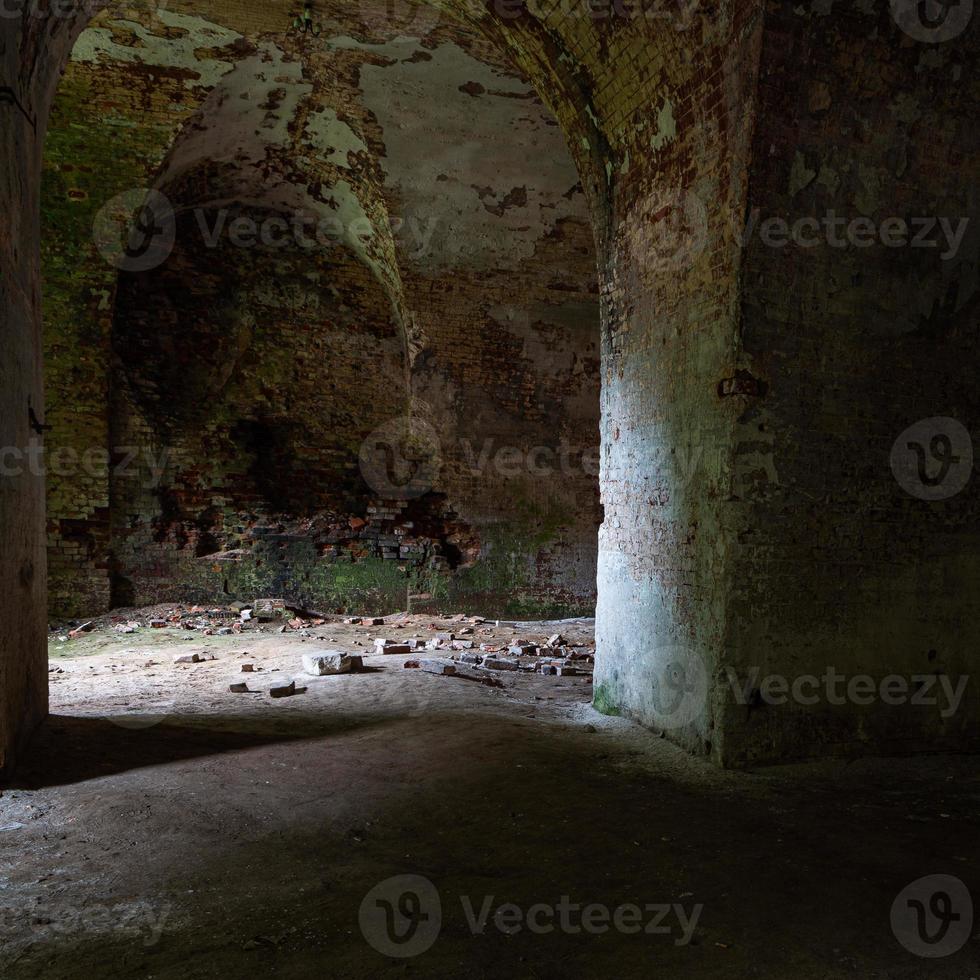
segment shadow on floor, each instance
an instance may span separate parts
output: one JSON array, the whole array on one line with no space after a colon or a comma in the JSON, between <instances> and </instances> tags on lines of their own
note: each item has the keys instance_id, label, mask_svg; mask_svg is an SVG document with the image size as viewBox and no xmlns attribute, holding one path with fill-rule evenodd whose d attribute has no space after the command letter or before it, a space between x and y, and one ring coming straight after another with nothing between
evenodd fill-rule
<instances>
[{"instance_id":1,"label":"shadow on floor","mask_svg":"<svg viewBox=\"0 0 980 980\"><path fill-rule=\"evenodd\" d=\"M169 718L148 726L146 715L131 727L102 717L51 715L38 729L15 770L0 788L32 790L73 784L133 770L203 757L232 753L267 745L327 737L384 724L383 718L343 718L293 714L287 719L265 719L223 716L216 718L197 716L177 719Z\"/></svg>"}]
</instances>

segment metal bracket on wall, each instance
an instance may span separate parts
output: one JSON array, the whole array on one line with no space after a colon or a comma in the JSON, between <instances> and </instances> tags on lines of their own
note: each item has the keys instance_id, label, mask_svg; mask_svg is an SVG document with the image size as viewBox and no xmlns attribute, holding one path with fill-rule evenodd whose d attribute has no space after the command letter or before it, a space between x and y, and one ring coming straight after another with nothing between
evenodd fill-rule
<instances>
[{"instance_id":1,"label":"metal bracket on wall","mask_svg":"<svg viewBox=\"0 0 980 980\"><path fill-rule=\"evenodd\" d=\"M14 106L18 109L29 123L36 135L37 128L36 118L32 116L20 101L14 90L8 86L0 86L0 104L6 104Z\"/></svg>"}]
</instances>

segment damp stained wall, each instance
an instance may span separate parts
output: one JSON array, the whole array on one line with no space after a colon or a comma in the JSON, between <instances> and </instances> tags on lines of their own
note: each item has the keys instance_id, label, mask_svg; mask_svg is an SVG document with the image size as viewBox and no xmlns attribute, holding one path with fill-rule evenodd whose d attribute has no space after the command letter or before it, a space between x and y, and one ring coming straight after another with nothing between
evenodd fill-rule
<instances>
[{"instance_id":1,"label":"damp stained wall","mask_svg":"<svg viewBox=\"0 0 980 980\"><path fill-rule=\"evenodd\" d=\"M280 40L254 40L190 15L163 10L141 23L105 14L80 37L56 101L45 161L45 228L50 449L89 458L111 449L109 465L68 466L48 475L51 612L74 616L116 605L183 599L200 602L275 590L314 607L398 609L408 603L518 615L587 613L594 606L598 492L598 289L593 232L577 172L557 123L519 71L472 30L443 26L426 36L367 43L337 32L315 53ZM102 206L116 194L142 186L163 193L177 210L175 247L160 267L118 274L93 245L90 230ZM436 434L441 465L425 499L408 504L366 483L358 465L360 445L376 427L407 415L423 418ZM237 247L228 241L237 221L272 221L283 215L310 222L276 246ZM330 240L307 241L325 221Z\"/></svg>"}]
</instances>

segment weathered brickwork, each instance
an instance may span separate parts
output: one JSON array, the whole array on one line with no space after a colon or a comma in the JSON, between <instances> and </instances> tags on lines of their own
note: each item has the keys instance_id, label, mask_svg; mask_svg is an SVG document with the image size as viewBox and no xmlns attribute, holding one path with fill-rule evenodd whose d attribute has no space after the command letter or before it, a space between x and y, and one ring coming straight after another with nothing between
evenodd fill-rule
<instances>
[{"instance_id":1,"label":"weathered brickwork","mask_svg":"<svg viewBox=\"0 0 980 980\"><path fill-rule=\"evenodd\" d=\"M715 674L726 631L730 515L733 404L717 395L720 380L733 375L741 259L730 218L743 208L753 121L752 96L762 19L757 8L720 6L718 19L697 22L688 33L665 32L645 53L647 72L659 82L652 114L631 103L606 110L624 125L616 143L630 167L616 177L614 235L603 332L602 459L601 484L605 515L600 537L597 625L596 705L664 729L695 752L716 751L715 720L704 693ZM680 697L684 711L674 712Z\"/></svg>"},{"instance_id":2,"label":"weathered brickwork","mask_svg":"<svg viewBox=\"0 0 980 980\"><path fill-rule=\"evenodd\" d=\"M980 240L975 194L980 167L980 135L975 124L980 24L944 43L923 44L898 29L886 5L835 4L830 12L772 7L765 39L748 214L822 221L817 245L768 247L757 229L746 245L738 366L761 380L761 396L730 398L739 408L735 462L743 487L734 503L740 529L733 555L726 662L744 681L752 667L791 678L832 668L845 675L947 678L953 685L973 674L980 522L980 491L975 477L949 500L919 500L900 485L889 464L892 447L909 425L936 416L953 418L975 437L980 421L975 371ZM875 751L902 752L976 745L979 719L975 690L954 713L914 704L802 704L745 706L736 703L728 684L718 692L724 759L734 764L764 759ZM874 230L852 243L838 223L834 241L822 223L829 218L857 219L873 230L917 218L946 218L966 231L958 247L887 246ZM942 240L936 222L928 237Z\"/></svg>"},{"instance_id":3,"label":"weathered brickwork","mask_svg":"<svg viewBox=\"0 0 980 980\"><path fill-rule=\"evenodd\" d=\"M68 616L114 605L280 591L313 607L398 609L408 602L510 615L584 613L594 607L597 492L599 310L593 235L582 190L557 125L526 82L473 31L444 23L422 41L400 36L374 48L337 36L312 52L291 40L244 39L178 12L134 24L104 16L80 37L56 103L49 146L45 231L51 254L46 325L56 424L48 443L83 453L112 446L111 470L48 475L52 612ZM425 498L395 521L374 521L366 508L384 488L368 486L358 467L358 452L371 431L409 413L434 426L441 464ZM176 246L162 266L117 276L92 244L89 230L99 206L124 189L155 187L178 208ZM270 221L291 213L364 220L370 235L332 245L243 248L228 240L237 220ZM122 180L93 195L85 183L110 163L114 133L137 132ZM220 41L193 61L203 86L166 69L195 34ZM102 428L77 425L76 394ZM419 143L438 126L441 140L423 155ZM142 64L131 63L128 45L139 35ZM426 533L411 519L421 506Z\"/></svg>"},{"instance_id":4,"label":"weathered brickwork","mask_svg":"<svg viewBox=\"0 0 980 980\"><path fill-rule=\"evenodd\" d=\"M89 134L98 150L80 163L112 182L167 186L191 208L225 197L253 214L300 206L367 217L376 234L346 242L342 273L358 284L353 303L389 328L359 335L399 350L391 397L435 432L445 462L431 494L400 510L381 494L343 503L312 500L330 519L314 529L295 505L273 514L253 463L274 407L291 440L342 417L343 399L280 398L294 354L317 379L298 288L289 304L261 303L266 328L295 338L292 356L261 339L240 362L241 402L208 358L218 322L241 322L222 262L209 262L199 310L185 313L203 328L186 371L165 371L156 356L115 359L122 308L138 323L167 281L159 270L119 305L111 276L60 246L46 257L57 290L49 334L52 442L71 438L72 404L87 432L175 452L165 494L90 479L52 485L51 566L59 601L73 600L72 567L84 566L77 594L99 602L111 585L139 596L177 578L205 591L317 579L313 567L333 568L310 597L432 595L437 603L507 596L515 608L573 608L593 572L585 529L598 520L596 706L633 717L725 765L817 755L972 745L976 706L953 716L828 704L761 707L750 684L740 704L728 679L756 669L793 677L826 669L952 677L968 670L977 547L976 481L948 500L924 501L900 487L888 464L893 443L909 424L938 415L975 429L976 238L973 226L951 260L922 249L772 246L746 220L822 216L828 208L880 222L895 215L975 216L977 27L939 45L915 41L897 26L886 3L810 0L796 5L732 2L652 4L643 16L590 16L585 6L450 4L458 24L355 25L349 6L322 4L330 45L286 38L279 8L168 5L164 31L148 12L82 42L63 86L79 106L54 118L53 155ZM4 20L2 62L40 126L3 106L3 199L12 217L2 239L4 382L0 389L5 441L27 445L26 397L41 398L37 181L49 102L84 18ZM8 752L43 710L43 511L39 478L3 482L0 592L16 606L0 622L1 745ZM589 476L473 475L472 451L505 438L520 450L588 442L597 361L601 386L601 510ZM68 239L92 217L91 174L53 156L48 163L44 221ZM444 240L417 262L387 216L430 214L433 200L458 217L473 251L447 254ZM558 120L580 191L541 153L540 179L521 173L507 147L546 138L539 107L512 64ZM473 153L471 188L461 187L459 145L430 109L444 105L457 137L468 115L502 154ZM246 306L303 276L293 260L250 269ZM115 167L105 164L112 119L148 122ZM588 267L588 225L595 239L601 330L586 326L597 299ZM413 97L430 113L402 131L396 115ZM239 160L229 141L236 118L252 126ZM329 475L348 451L323 438ZM400 569L416 547L429 554L416 576ZM106 540L122 544L107 569L94 563ZM201 402L217 412L206 422L185 413ZM246 543L253 564L219 554ZM454 80L453 96L433 94L435 78ZM211 320L203 296L229 296ZM309 498L308 487L289 469L291 492ZM262 97L241 112L243 85ZM174 261L204 261L182 244ZM432 164L408 165L418 144ZM112 78L101 103L85 95ZM234 441L253 447L231 465ZM358 370L347 356L339 373L349 380Z\"/></svg>"}]
</instances>

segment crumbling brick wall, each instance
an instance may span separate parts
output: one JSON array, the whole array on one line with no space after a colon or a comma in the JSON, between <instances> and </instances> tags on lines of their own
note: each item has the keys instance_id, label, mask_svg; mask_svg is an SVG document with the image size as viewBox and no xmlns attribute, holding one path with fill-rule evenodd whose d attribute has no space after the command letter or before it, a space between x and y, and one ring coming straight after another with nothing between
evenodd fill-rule
<instances>
[{"instance_id":1,"label":"crumbling brick wall","mask_svg":"<svg viewBox=\"0 0 980 980\"><path fill-rule=\"evenodd\" d=\"M584 196L556 123L506 57L477 33L445 18L420 41L403 36L369 47L334 38L310 51L288 38L271 43L174 11L123 22L104 14L80 39L55 104L44 210L51 301L46 319L54 445L81 454L111 445L111 467L48 476L52 611L70 616L116 605L281 591L314 607L400 609L408 602L515 615L590 613L595 597L599 314L593 237ZM107 201L122 191L148 185L163 193L178 209L176 245L163 265L116 275L87 233ZM368 433L407 414L433 424L441 464L424 499L407 503L365 481L357 456ZM375 232L370 239L309 251L205 241L209 230L321 205L359 212ZM123 128L137 134L117 173L100 189L96 174L112 167L112 137ZM424 155L419 144L435 126L444 132ZM377 519L377 506L395 509L392 519ZM183 57L196 77L174 69ZM139 62L128 46L139 36Z\"/></svg>"},{"instance_id":2,"label":"crumbling brick wall","mask_svg":"<svg viewBox=\"0 0 980 980\"><path fill-rule=\"evenodd\" d=\"M726 763L831 751L969 745L969 715L943 722L899 710L874 718L852 703L833 716L823 711L756 711L730 703L725 671L759 664L786 674L821 670L839 650L848 665L906 672L924 660L945 676L963 669L966 629L974 614L975 491L967 489L933 506L891 483L885 466L902 423L942 414L973 427L971 334L975 329L975 245L963 246L971 262L941 266L890 250L808 256L743 239L744 218L753 211L796 214L839 199L868 218L923 208L954 216L975 208L963 191L976 169L975 135L968 116L975 79L976 28L940 45L917 47L897 27L885 5L814 0L791 7L752 0L691 4L664 1L639 16L560 4L530 10L459 4L453 9L511 57L555 114L576 164L596 239L601 311L601 487L604 512L598 559L596 706L663 728L684 745ZM3 65L39 126L36 133L13 106L3 105L2 199L12 218L2 240L2 327L8 356L0 398L7 440L22 447L30 436L23 403L40 388L36 183L49 100L82 20L57 22L25 16L24 22L3 19ZM0 687L3 749L8 752L43 710L43 515L40 480L6 480L0 500L0 588L11 611L0 619ZM223 31L252 36L281 34L278 8L226 8L216 2L207 14L215 34L197 48L219 60ZM411 289L381 271L424 391L439 374L424 367L442 340L412 321ZM195 87L177 64L159 73L162 104L178 81L191 113ZM384 241L374 259L393 269L394 244ZM325 17L343 17L346 10L326 3ZM503 207L513 186L487 200Z\"/></svg>"}]
</instances>

